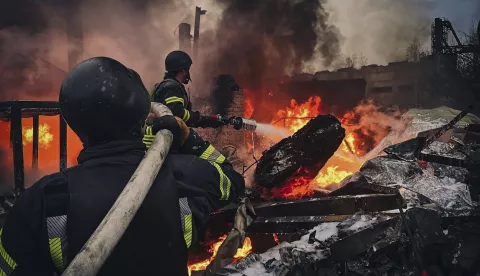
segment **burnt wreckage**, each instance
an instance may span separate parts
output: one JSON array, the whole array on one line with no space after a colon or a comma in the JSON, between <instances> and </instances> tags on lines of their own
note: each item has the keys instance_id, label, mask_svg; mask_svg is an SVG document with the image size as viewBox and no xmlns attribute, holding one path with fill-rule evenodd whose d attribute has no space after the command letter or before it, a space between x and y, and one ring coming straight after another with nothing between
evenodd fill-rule
<instances>
[{"instance_id":1,"label":"burnt wreckage","mask_svg":"<svg viewBox=\"0 0 480 276\"><path fill-rule=\"evenodd\" d=\"M293 201L267 202L252 197L256 217L246 230L246 235L252 240L253 252L246 257L217 271L193 272L193 275L271 275L279 276L296 275L480 275L480 211L478 207L480 170L480 124L472 124L453 127L468 112L462 112L449 122L445 121L441 127L418 133L417 137L385 148L383 154L365 162L358 172L343 180L341 187L326 196ZM273 187L299 172L301 165L320 168L336 150L344 136L344 131L332 116L318 116L291 137L283 140L265 152L259 161L255 176L258 182L265 187ZM224 222L231 221L236 212L233 207L224 209L211 217L206 231L215 237L228 232L232 225ZM328 140L322 152L307 151L309 142L321 141Z\"/></svg>"},{"instance_id":2,"label":"burnt wreckage","mask_svg":"<svg viewBox=\"0 0 480 276\"><path fill-rule=\"evenodd\" d=\"M365 162L358 172L344 180L340 188L326 195L320 193L311 198L293 201L266 201L253 192L249 197L254 209L248 216L246 210L233 205L212 215L204 232L212 237L218 237L239 228L237 235L242 240L247 236L251 239L253 247L252 253L234 263L214 260L206 271L192 271L192 275L273 275L277 276L298 275L418 275L425 271L431 275L475 275L480 272L480 213L478 207L480 191L480 123L454 126L467 112L462 112L449 122L445 121L440 125L423 127L416 137L401 143L385 147L385 153ZM258 183L267 189L281 185L291 177L302 173L301 167L320 169L333 154L345 136L345 131L334 116L318 116L292 136L284 139L264 153L258 164L255 174ZM58 106L51 102L1 102L3 118L10 120L15 162L15 189L19 194L23 189L23 169L21 131L21 117L34 117L41 115L58 115ZM65 168L66 144L66 134L61 134L60 169ZM12 205L8 199L2 198L3 206L7 209ZM242 213L247 222L237 222L238 213ZM61 133L65 133L65 126L60 119ZM324 145L319 150L314 144Z\"/></svg>"}]
</instances>

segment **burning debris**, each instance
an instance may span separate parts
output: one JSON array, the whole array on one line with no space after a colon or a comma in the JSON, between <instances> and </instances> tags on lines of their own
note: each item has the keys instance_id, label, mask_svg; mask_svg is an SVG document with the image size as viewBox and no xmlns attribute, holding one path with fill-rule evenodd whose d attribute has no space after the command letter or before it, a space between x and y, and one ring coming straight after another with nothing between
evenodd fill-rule
<instances>
[{"instance_id":1,"label":"burning debris","mask_svg":"<svg viewBox=\"0 0 480 276\"><path fill-rule=\"evenodd\" d=\"M258 163L254 174L256 183L261 186L266 188L270 188L281 185L290 177L304 176L313 179L326 162L335 152L345 136L345 131L341 126L340 122L333 116L318 116L310 121L302 128L292 136L284 139L268 150L264 152ZM315 173L312 176L311 172Z\"/></svg>"},{"instance_id":2,"label":"burning debris","mask_svg":"<svg viewBox=\"0 0 480 276\"><path fill-rule=\"evenodd\" d=\"M365 162L357 172L343 180L340 188L329 193L327 197L275 203L262 203L255 208L257 216L247 230L253 246L252 251L248 256L226 267L213 275L320 275L419 275L475 275L480 272L476 261L480 260L480 250L466 243L478 241L478 234L472 234L480 228L478 197L480 193L476 188L480 163L474 145L480 142L477 135L461 128L454 128L448 137L432 143L423 149L421 143L426 140L424 133L404 143L420 143L419 147L392 147L401 151L416 151L410 155L414 160L405 160L392 152L392 148L386 149L387 155L380 155ZM263 154L273 158L268 162L260 160L258 168L270 168L271 178L265 178L266 187L285 182L291 175L279 177L273 171L278 162L274 153L279 152L289 139L285 139ZM211 223L218 231L220 223L233 216L234 209L226 209L212 217ZM330 155L334 154L344 137L341 128L339 136L334 136ZM407 126L398 137L411 137ZM258 250L264 243L271 244L264 253ZM438 125L434 126L427 136L438 133ZM268 242L261 233L272 235ZM330 117L318 116L325 120ZM304 129L300 129L299 133L305 133ZM327 131L322 134L337 133ZM454 133L462 133L460 138Z\"/></svg>"}]
</instances>

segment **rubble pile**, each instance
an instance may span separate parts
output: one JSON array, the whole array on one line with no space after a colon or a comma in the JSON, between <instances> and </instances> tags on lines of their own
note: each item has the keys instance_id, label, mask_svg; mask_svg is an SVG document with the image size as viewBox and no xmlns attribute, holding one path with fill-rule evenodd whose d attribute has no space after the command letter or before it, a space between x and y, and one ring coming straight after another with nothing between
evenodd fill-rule
<instances>
[{"instance_id":1,"label":"rubble pile","mask_svg":"<svg viewBox=\"0 0 480 276\"><path fill-rule=\"evenodd\" d=\"M429 135L416 137L398 144L388 146L384 153L365 162L358 172L344 179L340 188L330 193L327 197L269 204L256 207L257 217L246 231L252 235L252 245L262 242L252 234L259 233L277 233L282 242L260 254L252 253L245 258L229 265L214 275L233 275L237 276L260 275L288 276L299 275L410 275L480 275L480 214L479 203L480 187L479 128L471 125L467 128L453 128L447 135L424 148L423 143ZM285 178L285 174L277 177L271 168L264 163L259 171L266 187L271 186ZM279 152L279 148L287 142L283 141L282 145L273 147L270 152ZM334 137L340 138L339 132L329 132ZM270 164L279 160L269 159ZM427 130L424 124L421 131Z\"/></svg>"}]
</instances>

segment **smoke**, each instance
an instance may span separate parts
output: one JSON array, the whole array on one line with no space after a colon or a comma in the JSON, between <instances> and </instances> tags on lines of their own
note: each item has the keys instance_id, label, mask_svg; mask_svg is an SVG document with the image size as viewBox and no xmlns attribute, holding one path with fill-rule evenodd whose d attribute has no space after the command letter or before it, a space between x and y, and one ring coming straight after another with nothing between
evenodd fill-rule
<instances>
[{"instance_id":1,"label":"smoke","mask_svg":"<svg viewBox=\"0 0 480 276\"><path fill-rule=\"evenodd\" d=\"M212 98L213 106L214 107L213 112L217 114L226 114L228 109L233 102L235 92L240 90L240 88L233 77L230 75L221 74L216 78L214 80L212 89L211 94Z\"/></svg>"},{"instance_id":2,"label":"smoke","mask_svg":"<svg viewBox=\"0 0 480 276\"><path fill-rule=\"evenodd\" d=\"M366 100L357 105L352 111L345 114L341 120L343 126L347 131L347 133L351 133L354 135L355 141L361 141L361 143L356 143L357 155L362 155L368 152L378 145L381 140L391 132L400 132L404 130L406 126L405 121L401 119L402 112L396 108L392 108L386 109L374 104L372 100Z\"/></svg>"},{"instance_id":3,"label":"smoke","mask_svg":"<svg viewBox=\"0 0 480 276\"><path fill-rule=\"evenodd\" d=\"M178 34L176 28L180 22L193 22L194 7L190 1L123 0L119 1L109 0L99 2L92 0L55 2L44 0L35 2L36 16L33 20L26 11L31 9L30 1L18 1L22 3L2 9L1 15L11 12L19 16L7 22L0 21L0 79L2 83L0 90L0 100L15 99L32 99L55 100L62 80L69 68L68 52L79 53L71 57L70 64L75 64L87 58L95 56L109 56L138 71L147 87L151 87L163 78L164 68L164 58L167 53L178 48ZM204 27L211 25L208 20L204 20ZM212 1L195 1L207 4ZM72 34L67 38L67 31Z\"/></svg>"},{"instance_id":4,"label":"smoke","mask_svg":"<svg viewBox=\"0 0 480 276\"><path fill-rule=\"evenodd\" d=\"M387 64L388 62L405 60L405 50L415 37L419 40L423 48L429 50L430 48L430 27L433 21L433 17L429 13L436 5L434 1L412 0L364 0L360 1L354 0L329 0L327 4L327 8L330 14L328 23L337 26L342 35L341 44L342 53L347 57L355 54L364 56L367 60L368 64Z\"/></svg>"},{"instance_id":5,"label":"smoke","mask_svg":"<svg viewBox=\"0 0 480 276\"><path fill-rule=\"evenodd\" d=\"M309 61L317 52L322 54L324 65L329 66L339 56L339 44L336 27L327 24L328 14L324 8L324 1L314 0L267 0L263 1L247 0L220 0L223 11L217 25L216 31L202 38L205 45L214 45L210 51L205 52L206 59L204 68L209 68L208 75L214 75L219 72L233 75L241 87L260 93L263 86L269 80L276 80L286 74L300 73L305 62Z\"/></svg>"}]
</instances>

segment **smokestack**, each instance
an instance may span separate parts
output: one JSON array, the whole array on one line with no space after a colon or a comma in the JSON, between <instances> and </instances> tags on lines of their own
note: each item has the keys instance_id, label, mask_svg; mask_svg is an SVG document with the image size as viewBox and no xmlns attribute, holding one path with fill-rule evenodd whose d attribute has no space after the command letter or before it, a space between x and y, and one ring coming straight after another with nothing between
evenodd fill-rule
<instances>
[{"instance_id":1,"label":"smokestack","mask_svg":"<svg viewBox=\"0 0 480 276\"><path fill-rule=\"evenodd\" d=\"M191 36L190 31L191 33L191 25L187 23L180 23L178 29L179 27L179 49L188 53L190 52L191 48Z\"/></svg>"},{"instance_id":2,"label":"smokestack","mask_svg":"<svg viewBox=\"0 0 480 276\"><path fill-rule=\"evenodd\" d=\"M198 58L197 57L198 45L199 36L200 24L200 16L206 14L206 10L202 10L201 7L196 6L195 18L194 33L193 52L194 59Z\"/></svg>"},{"instance_id":3,"label":"smokestack","mask_svg":"<svg viewBox=\"0 0 480 276\"><path fill-rule=\"evenodd\" d=\"M83 51L83 33L82 10L79 2L74 2L69 5L67 5L67 9L65 14L66 28L68 43L68 72L79 62Z\"/></svg>"}]
</instances>

